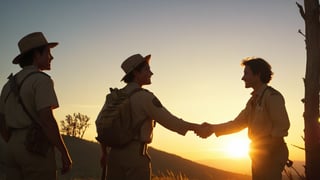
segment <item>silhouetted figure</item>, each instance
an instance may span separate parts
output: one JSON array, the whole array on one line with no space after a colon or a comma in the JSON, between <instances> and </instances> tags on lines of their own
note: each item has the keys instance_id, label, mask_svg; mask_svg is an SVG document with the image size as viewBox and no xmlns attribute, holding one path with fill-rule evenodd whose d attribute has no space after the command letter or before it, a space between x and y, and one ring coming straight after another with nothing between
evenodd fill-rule
<instances>
[{"instance_id":1,"label":"silhouetted figure","mask_svg":"<svg viewBox=\"0 0 320 180\"><path fill-rule=\"evenodd\" d=\"M107 154L106 145L107 144L101 143L102 151L101 164L103 168L108 158L107 166L107 180L151 180L151 164L147 146L152 140L153 129L156 122L168 129L182 135L186 134L188 130L194 130L202 127L196 124L190 123L178 118L172 114L163 106L155 95L146 89L143 89L130 96L131 107L131 111L133 122L133 128L140 122L143 122L133 140L125 146L120 148L112 147L109 154ZM151 84L151 77L153 74L150 69L149 62L151 55L144 57L139 54L136 54L129 57L120 65L126 74L122 79L127 85L122 89L129 94L137 89L142 88L142 86ZM103 120L99 118L110 103L108 97L97 119L96 124Z\"/></svg>"},{"instance_id":2,"label":"silhouetted figure","mask_svg":"<svg viewBox=\"0 0 320 180\"><path fill-rule=\"evenodd\" d=\"M245 83L245 88L253 88L252 96L247 103L246 106L234 120L220 124L210 124L206 123L202 125L209 128L196 132L199 136L204 137L210 136L213 132L218 137L223 135L237 132L245 128L248 128L248 135L251 140L250 156L252 161L252 180L282 180L282 174L281 174L288 159L288 149L284 140L284 137L288 135L288 131L290 124L285 105L284 97L275 89L267 85L270 81L273 73L271 70L271 66L264 60L260 58L244 59L241 64L245 66L242 79Z\"/></svg>"},{"instance_id":3,"label":"silhouetted figure","mask_svg":"<svg viewBox=\"0 0 320 180\"><path fill-rule=\"evenodd\" d=\"M53 80L46 74L42 71L51 69L51 62L53 58L49 50L59 44L55 42L48 43L42 32L34 32L23 37L18 44L21 53L13 59L13 64L19 64L22 69L14 75L10 76L10 80L4 86L1 93L0 102L0 126L1 134L7 143L8 150L6 156L6 176L7 180L56 180L56 165L54 147L56 147L61 154L62 162L62 168L61 173L64 174L70 170L72 162L64 142L59 132L58 126L54 117L52 110L59 106L53 84Z\"/></svg>"}]
</instances>

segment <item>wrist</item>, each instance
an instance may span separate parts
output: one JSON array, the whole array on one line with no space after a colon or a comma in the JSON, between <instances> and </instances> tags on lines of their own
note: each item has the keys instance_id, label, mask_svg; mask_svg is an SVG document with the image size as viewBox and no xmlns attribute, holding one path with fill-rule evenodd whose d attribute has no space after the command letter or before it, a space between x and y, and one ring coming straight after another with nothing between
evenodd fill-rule
<instances>
[{"instance_id":1,"label":"wrist","mask_svg":"<svg viewBox=\"0 0 320 180\"><path fill-rule=\"evenodd\" d=\"M210 124L210 130L211 132L215 132L215 128L216 130L215 125L211 124Z\"/></svg>"},{"instance_id":2,"label":"wrist","mask_svg":"<svg viewBox=\"0 0 320 180\"><path fill-rule=\"evenodd\" d=\"M189 130L193 131L196 130L198 125L193 123L189 123L188 131Z\"/></svg>"}]
</instances>

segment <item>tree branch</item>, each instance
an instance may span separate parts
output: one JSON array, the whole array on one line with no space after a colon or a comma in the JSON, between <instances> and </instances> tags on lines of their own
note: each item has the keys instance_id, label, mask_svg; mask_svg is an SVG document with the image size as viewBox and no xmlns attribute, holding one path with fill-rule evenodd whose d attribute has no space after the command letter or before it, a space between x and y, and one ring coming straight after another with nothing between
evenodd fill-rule
<instances>
[{"instance_id":1,"label":"tree branch","mask_svg":"<svg viewBox=\"0 0 320 180\"><path fill-rule=\"evenodd\" d=\"M298 31L299 35L300 33L303 37L307 37L305 35L301 30L300 28Z\"/></svg>"},{"instance_id":2,"label":"tree branch","mask_svg":"<svg viewBox=\"0 0 320 180\"><path fill-rule=\"evenodd\" d=\"M302 5L300 5L297 1L296 4L298 6L300 14L301 15L304 20L305 18L305 13L303 8Z\"/></svg>"}]
</instances>

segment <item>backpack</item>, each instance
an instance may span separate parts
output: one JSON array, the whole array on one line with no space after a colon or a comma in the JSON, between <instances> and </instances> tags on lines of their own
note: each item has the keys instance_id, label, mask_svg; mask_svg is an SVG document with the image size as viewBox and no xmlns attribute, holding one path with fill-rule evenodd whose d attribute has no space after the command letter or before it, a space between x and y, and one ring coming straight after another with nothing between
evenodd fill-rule
<instances>
[{"instance_id":1,"label":"backpack","mask_svg":"<svg viewBox=\"0 0 320 180\"><path fill-rule=\"evenodd\" d=\"M96 136L97 141L106 145L110 147L123 147L132 141L133 141L140 131L140 128L144 121L139 122L137 125L133 126L132 122L132 118L130 98L133 94L143 89L142 88L138 88L134 90L128 95L123 89L110 88L110 93L107 94L106 101L96 120L97 138Z\"/></svg>"}]
</instances>

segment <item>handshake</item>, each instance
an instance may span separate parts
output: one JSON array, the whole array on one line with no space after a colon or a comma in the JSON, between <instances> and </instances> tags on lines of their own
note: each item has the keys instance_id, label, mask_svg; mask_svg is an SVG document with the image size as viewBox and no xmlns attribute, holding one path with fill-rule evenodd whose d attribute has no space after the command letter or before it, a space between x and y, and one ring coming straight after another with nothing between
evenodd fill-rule
<instances>
[{"instance_id":1,"label":"handshake","mask_svg":"<svg viewBox=\"0 0 320 180\"><path fill-rule=\"evenodd\" d=\"M208 122L205 122L200 125L201 124L193 124L192 128L190 130L194 131L194 133L198 136L202 138L206 138L210 136L214 133L215 125L207 123Z\"/></svg>"}]
</instances>

